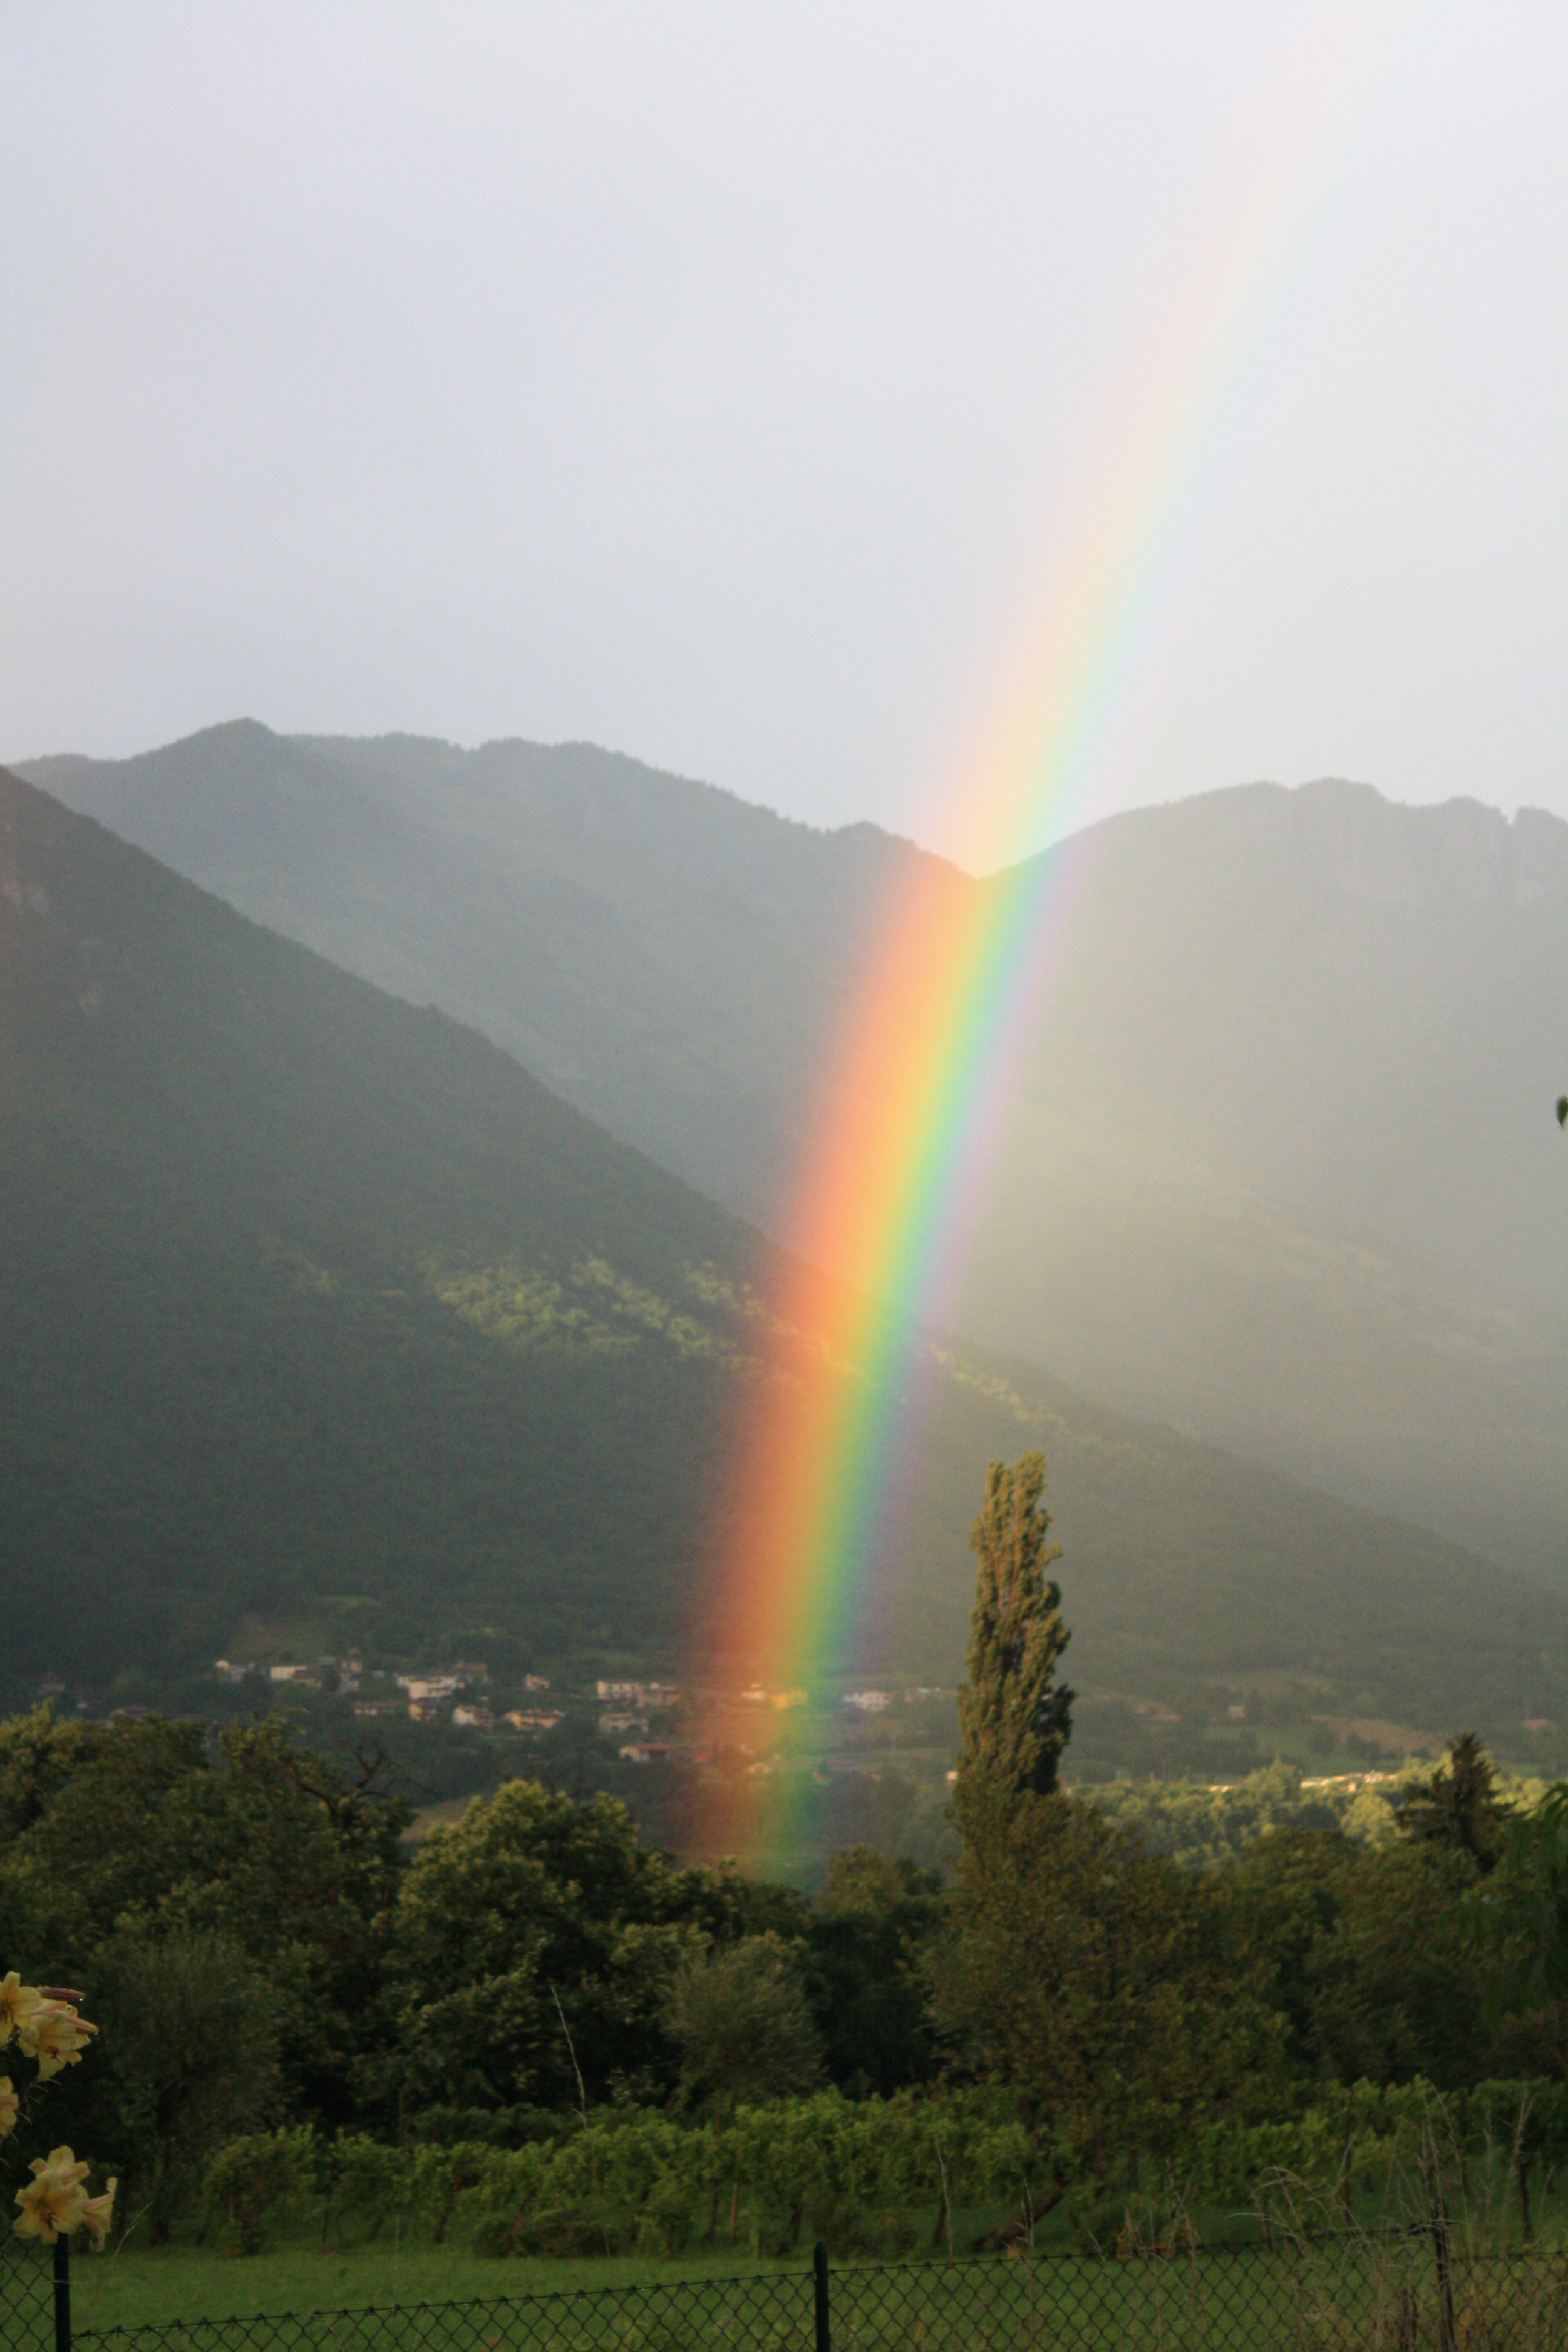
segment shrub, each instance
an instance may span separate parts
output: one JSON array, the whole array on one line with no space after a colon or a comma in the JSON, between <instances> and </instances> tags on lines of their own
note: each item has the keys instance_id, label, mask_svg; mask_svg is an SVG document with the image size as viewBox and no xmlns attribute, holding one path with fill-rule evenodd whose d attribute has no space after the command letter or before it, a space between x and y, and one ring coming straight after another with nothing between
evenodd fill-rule
<instances>
[{"instance_id":1,"label":"shrub","mask_svg":"<svg viewBox=\"0 0 1568 2352\"><path fill-rule=\"evenodd\" d=\"M226 2254L247 2254L260 2251L264 2221L277 2207L316 2188L320 2168L318 2142L309 2127L249 2136L229 2143L210 2160L205 2174L206 2193L221 2215L221 2242Z\"/></svg>"}]
</instances>

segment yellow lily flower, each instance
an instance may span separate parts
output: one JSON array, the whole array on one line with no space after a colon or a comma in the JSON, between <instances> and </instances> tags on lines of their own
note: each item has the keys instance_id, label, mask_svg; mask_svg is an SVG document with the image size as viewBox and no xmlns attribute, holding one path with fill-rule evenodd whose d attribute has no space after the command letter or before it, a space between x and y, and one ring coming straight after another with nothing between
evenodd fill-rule
<instances>
[{"instance_id":1,"label":"yellow lily flower","mask_svg":"<svg viewBox=\"0 0 1568 2352\"><path fill-rule=\"evenodd\" d=\"M22 1985L17 1970L12 1969L0 1981L0 2048L10 2041L13 2032L42 2006L42 1997L37 1987Z\"/></svg>"},{"instance_id":2,"label":"yellow lily flower","mask_svg":"<svg viewBox=\"0 0 1568 2352\"><path fill-rule=\"evenodd\" d=\"M88 2202L82 2183L89 2168L76 2159L70 2147L62 2145L50 2152L49 2158L32 2159L33 2180L16 2191L15 2200L24 2210L14 2224L15 2234L23 2238L35 2237L50 2246L62 2235L71 2235L82 2226Z\"/></svg>"},{"instance_id":3,"label":"yellow lily flower","mask_svg":"<svg viewBox=\"0 0 1568 2352\"><path fill-rule=\"evenodd\" d=\"M15 2129L19 2107L19 2097L9 2076L0 2076L0 2137L7 2136Z\"/></svg>"},{"instance_id":4,"label":"yellow lily flower","mask_svg":"<svg viewBox=\"0 0 1568 2352\"><path fill-rule=\"evenodd\" d=\"M68 2006L43 2006L30 2015L19 2032L18 2042L22 2053L37 2060L40 2080L49 2080L68 2064L79 2064L80 2053L98 2030L95 2024L80 2018Z\"/></svg>"},{"instance_id":5,"label":"yellow lily flower","mask_svg":"<svg viewBox=\"0 0 1568 2352\"><path fill-rule=\"evenodd\" d=\"M82 2214L82 2221L92 2240L92 2248L95 2252L103 2252L106 2234L110 2223L114 2196L117 2189L117 2176L110 2176L105 2191L96 2197L85 2200Z\"/></svg>"}]
</instances>

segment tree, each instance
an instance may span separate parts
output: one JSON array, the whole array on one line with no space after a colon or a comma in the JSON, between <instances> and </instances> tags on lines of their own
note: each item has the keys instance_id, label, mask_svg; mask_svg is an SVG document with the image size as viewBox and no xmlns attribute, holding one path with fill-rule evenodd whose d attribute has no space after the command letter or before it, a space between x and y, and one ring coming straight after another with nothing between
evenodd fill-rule
<instances>
[{"instance_id":1,"label":"tree","mask_svg":"<svg viewBox=\"0 0 1568 2352\"><path fill-rule=\"evenodd\" d=\"M1491 1763L1475 1733L1465 1733L1449 1742L1447 1762L1424 1781L1409 1783L1402 1792L1396 1809L1401 1829L1418 1842L1453 1849L1468 1857L1479 1876L1489 1875L1499 1862L1510 1806L1497 1797Z\"/></svg>"},{"instance_id":2,"label":"tree","mask_svg":"<svg viewBox=\"0 0 1568 2352\"><path fill-rule=\"evenodd\" d=\"M106 2067L97 2084L92 2113L97 2140L111 2148L126 2183L126 2204L142 2206L153 2243L165 2242L171 2219L190 2201L205 2161L226 2142L270 2122L280 2105L279 2031L282 2003L267 1976L232 1941L217 1936L153 1936L143 1921L122 1925L96 1957L97 2008L104 2028Z\"/></svg>"},{"instance_id":3,"label":"tree","mask_svg":"<svg viewBox=\"0 0 1568 2352\"><path fill-rule=\"evenodd\" d=\"M465 2105L574 2103L579 2067L593 2095L602 2095L614 2073L647 2062L649 2026L679 1947L677 1934L662 1972L645 1931L668 1917L673 1874L664 1854L642 1846L626 1806L602 1793L580 1801L521 1778L470 1804L459 1823L433 1832L414 1859L398 1908L395 1962L406 2005L405 2037L419 2059L409 2090ZM623 1939L637 1927L635 1968Z\"/></svg>"},{"instance_id":4,"label":"tree","mask_svg":"<svg viewBox=\"0 0 1568 2352\"><path fill-rule=\"evenodd\" d=\"M402 2004L405 2094L463 2105L570 2104L618 2088L649 2098L666 2094L677 2080L678 2053L663 2024L666 1999L682 1957L695 1945L742 1940L757 1926L807 1919L806 1906L789 1890L760 1890L731 1871L682 1870L661 1850L643 1843L627 1807L605 1793L577 1800L521 1778L471 1803L460 1822L431 1833L408 1870L397 1913L394 1969Z\"/></svg>"},{"instance_id":5,"label":"tree","mask_svg":"<svg viewBox=\"0 0 1568 2352\"><path fill-rule=\"evenodd\" d=\"M1060 1617L1060 1588L1045 1574L1061 1549L1046 1541L1051 1522L1042 1500L1046 1484L1044 1455L1026 1450L1012 1468L994 1460L988 1467L984 1502L969 1538L978 1562L968 1654L968 1681L958 1696L961 1735L954 1807L967 1840L986 1813L1008 1814L1026 1795L1048 1795L1056 1787L1060 1756L1070 1734L1071 1689L1055 1685L1056 1667L1070 1636Z\"/></svg>"},{"instance_id":6,"label":"tree","mask_svg":"<svg viewBox=\"0 0 1568 2352\"><path fill-rule=\"evenodd\" d=\"M240 1953L276 1998L286 2100L334 2122L347 2119L356 2071L376 2028L383 1959L404 1870L399 1842L409 1811L386 1787L376 1757L363 1752L349 1774L302 1747L280 1717L231 1726L209 1759L201 1724L154 1717L105 1726L55 1723L38 1711L0 1727L0 1928L15 1948L46 1948L63 1977L96 1987L105 1981L103 1953L120 1928L132 1922L156 1943L211 1937Z\"/></svg>"},{"instance_id":7,"label":"tree","mask_svg":"<svg viewBox=\"0 0 1568 2352\"><path fill-rule=\"evenodd\" d=\"M837 1852L828 1862L826 1885L808 1925L808 1993L824 2039L826 2067L835 2083L886 2095L935 2073L937 2056L919 1963L921 1951L944 1920L948 1896L941 1874L862 1844Z\"/></svg>"},{"instance_id":8,"label":"tree","mask_svg":"<svg viewBox=\"0 0 1568 2352\"><path fill-rule=\"evenodd\" d=\"M58 1791L106 1738L102 1727L68 1718L57 1718L47 1699L30 1711L0 1722L0 1845L9 1842L43 1817Z\"/></svg>"},{"instance_id":9,"label":"tree","mask_svg":"<svg viewBox=\"0 0 1568 2352\"><path fill-rule=\"evenodd\" d=\"M1556 2063L1568 2074L1568 1781L1551 1785L1538 1807L1511 1822L1500 1867L1471 1889L1465 1902L1468 1926L1479 1940L1491 1947L1497 1959L1489 1996L1492 2007L1510 2016L1537 2016L1546 2031Z\"/></svg>"},{"instance_id":10,"label":"tree","mask_svg":"<svg viewBox=\"0 0 1568 2352\"><path fill-rule=\"evenodd\" d=\"M724 2098L795 2095L813 2088L820 2074L821 2051L791 1947L768 1932L718 1949L688 1949L678 1966L665 2008L665 2021L682 2052L682 2072L689 2083L715 2096L715 2131L721 2129Z\"/></svg>"},{"instance_id":11,"label":"tree","mask_svg":"<svg viewBox=\"0 0 1568 2352\"><path fill-rule=\"evenodd\" d=\"M1149 1851L1137 1829L1113 1827L1094 1807L1058 1791L988 1820L983 1838L966 1842L952 1933L931 1948L934 2015L980 2075L1012 2086L1040 2147L1070 2172L1081 2165L1102 2188L1135 2151L1157 2155L1199 2119L1258 2110L1276 2084L1282 2032L1258 1998L1252 1957L1234 1944L1222 1877L1187 1873Z\"/></svg>"},{"instance_id":12,"label":"tree","mask_svg":"<svg viewBox=\"0 0 1568 2352\"><path fill-rule=\"evenodd\" d=\"M1452 1843L1405 1837L1369 1850L1333 1832L1284 1828L1254 1840L1220 1884L1232 1911L1232 1946L1258 1970L1258 1991L1285 2025L1284 2058L1297 2078L1350 2085L1360 2080L1390 2083L1422 2076L1447 2092L1510 2070L1483 2016L1483 1969L1456 1926L1456 1899L1475 1878L1473 1864Z\"/></svg>"}]
</instances>

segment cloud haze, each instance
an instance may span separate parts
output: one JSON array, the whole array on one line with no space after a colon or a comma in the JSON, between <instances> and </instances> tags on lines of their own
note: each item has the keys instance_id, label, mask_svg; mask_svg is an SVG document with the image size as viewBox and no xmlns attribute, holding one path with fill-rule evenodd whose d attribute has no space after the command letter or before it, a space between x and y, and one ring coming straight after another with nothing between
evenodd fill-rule
<instances>
[{"instance_id":1,"label":"cloud haze","mask_svg":"<svg viewBox=\"0 0 1568 2352\"><path fill-rule=\"evenodd\" d=\"M1166 372L1215 363L1145 604L1110 674L1115 716L1059 819L1261 775L1357 774L1395 796L1568 805L1564 622L1568 20L1554 7L994 7L223 6L138 4L15 10L0 107L4 316L0 754L124 753L244 711L281 729L596 740L824 824L865 816L962 852L961 800L1021 702L1099 509L1166 418ZM1258 251L1228 262L1258 208Z\"/></svg>"}]
</instances>

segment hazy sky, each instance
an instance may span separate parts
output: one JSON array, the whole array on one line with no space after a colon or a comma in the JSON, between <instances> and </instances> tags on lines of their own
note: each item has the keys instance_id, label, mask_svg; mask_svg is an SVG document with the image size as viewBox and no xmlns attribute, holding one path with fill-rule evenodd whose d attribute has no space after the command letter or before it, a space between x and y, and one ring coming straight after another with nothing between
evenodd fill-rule
<instances>
[{"instance_id":1,"label":"hazy sky","mask_svg":"<svg viewBox=\"0 0 1568 2352\"><path fill-rule=\"evenodd\" d=\"M867 816L973 858L1008 854L1102 810L1258 776L1358 775L1398 797L1568 803L1568 9L1510 0L1465 6L1082 0L1080 5L519 5L8 0L0 11L0 754L124 753L243 713L286 730L594 739L824 824Z\"/></svg>"}]
</instances>

